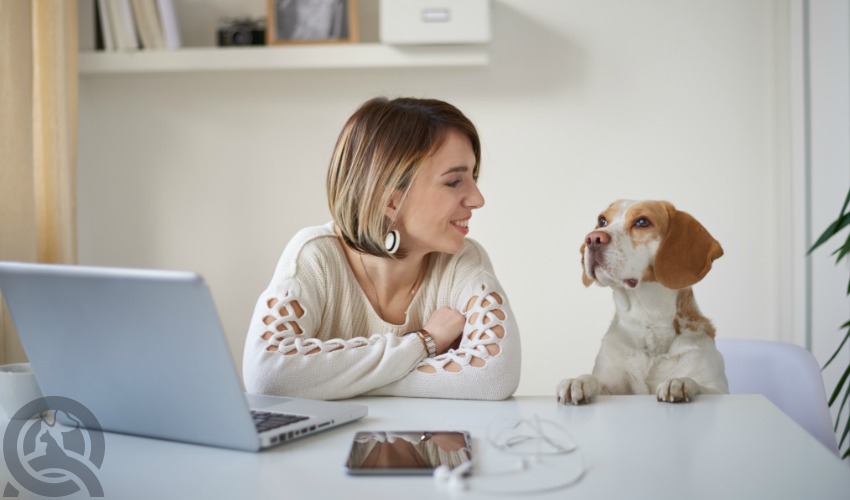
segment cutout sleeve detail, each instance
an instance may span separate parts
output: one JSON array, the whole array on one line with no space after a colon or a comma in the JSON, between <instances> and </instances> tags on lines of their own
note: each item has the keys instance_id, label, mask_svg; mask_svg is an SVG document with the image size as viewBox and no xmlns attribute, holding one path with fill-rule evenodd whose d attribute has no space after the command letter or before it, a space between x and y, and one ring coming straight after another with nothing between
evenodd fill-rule
<instances>
[{"instance_id":1,"label":"cutout sleeve detail","mask_svg":"<svg viewBox=\"0 0 850 500\"><path fill-rule=\"evenodd\" d=\"M415 368L425 356L418 338L400 337L390 332L363 337L349 332L337 332L342 338L321 338L319 322L321 307L314 297L297 280L287 280L269 288L258 300L249 330L243 362L243 376L247 392L327 399L337 399L353 397L396 380Z\"/></svg>"},{"instance_id":2,"label":"cutout sleeve detail","mask_svg":"<svg viewBox=\"0 0 850 500\"><path fill-rule=\"evenodd\" d=\"M425 358L415 370L400 380L371 392L370 395L392 395L462 399L483 399L496 400L508 398L517 389L520 372L520 346L517 326L505 294L495 277L491 273L483 272L472 280L460 295L456 305L466 318L460 346L434 358Z\"/></svg>"}]
</instances>

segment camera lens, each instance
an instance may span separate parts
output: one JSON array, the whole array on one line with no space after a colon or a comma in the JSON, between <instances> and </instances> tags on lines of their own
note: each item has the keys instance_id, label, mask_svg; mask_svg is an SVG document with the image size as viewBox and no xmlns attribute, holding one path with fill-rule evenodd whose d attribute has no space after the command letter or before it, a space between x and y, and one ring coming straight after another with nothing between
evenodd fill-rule
<instances>
[{"instance_id":1,"label":"camera lens","mask_svg":"<svg viewBox=\"0 0 850 500\"><path fill-rule=\"evenodd\" d=\"M250 45L252 41L252 36L250 31L246 30L238 30L233 33L232 37L232 41L234 45Z\"/></svg>"},{"instance_id":2,"label":"camera lens","mask_svg":"<svg viewBox=\"0 0 850 500\"><path fill-rule=\"evenodd\" d=\"M219 46L239 46L262 45L265 38L264 26L265 26L264 20L238 19L221 19L218 25L218 42Z\"/></svg>"}]
</instances>

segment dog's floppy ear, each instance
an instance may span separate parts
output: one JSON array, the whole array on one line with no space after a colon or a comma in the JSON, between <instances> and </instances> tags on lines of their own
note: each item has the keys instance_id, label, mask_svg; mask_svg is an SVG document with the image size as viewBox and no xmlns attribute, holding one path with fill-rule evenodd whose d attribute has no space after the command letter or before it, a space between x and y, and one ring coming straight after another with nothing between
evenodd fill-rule
<instances>
[{"instance_id":1,"label":"dog's floppy ear","mask_svg":"<svg viewBox=\"0 0 850 500\"><path fill-rule=\"evenodd\" d=\"M581 260L582 272L582 282L585 287L589 287L594 281L592 278L588 277L585 270L585 266L584 257L586 244L584 242L580 248L580 252L582 256Z\"/></svg>"},{"instance_id":2,"label":"dog's floppy ear","mask_svg":"<svg viewBox=\"0 0 850 500\"><path fill-rule=\"evenodd\" d=\"M698 282L710 271L713 261L723 255L723 251L720 245L701 224L688 213L676 210L672 205L668 205L669 224L667 232L658 249L654 263L654 271L656 280L665 287L672 289L680 289L688 287Z\"/></svg>"}]
</instances>

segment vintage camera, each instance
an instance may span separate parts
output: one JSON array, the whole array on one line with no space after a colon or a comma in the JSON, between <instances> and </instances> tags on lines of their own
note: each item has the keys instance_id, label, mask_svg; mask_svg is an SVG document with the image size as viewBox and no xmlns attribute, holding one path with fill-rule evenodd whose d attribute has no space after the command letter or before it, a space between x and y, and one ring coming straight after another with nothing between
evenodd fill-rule
<instances>
[{"instance_id":1,"label":"vintage camera","mask_svg":"<svg viewBox=\"0 0 850 500\"><path fill-rule=\"evenodd\" d=\"M238 46L261 45L265 45L265 19L258 19L243 18L239 19L223 19L218 22L218 46Z\"/></svg>"}]
</instances>

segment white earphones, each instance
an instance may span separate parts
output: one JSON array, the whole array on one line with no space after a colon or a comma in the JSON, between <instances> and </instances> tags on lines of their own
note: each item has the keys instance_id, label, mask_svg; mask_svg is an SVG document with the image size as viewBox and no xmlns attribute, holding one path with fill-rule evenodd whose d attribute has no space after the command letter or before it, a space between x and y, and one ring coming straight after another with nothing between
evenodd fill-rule
<instances>
[{"instance_id":1,"label":"white earphones","mask_svg":"<svg viewBox=\"0 0 850 500\"><path fill-rule=\"evenodd\" d=\"M441 465L434 469L433 476L438 485L453 493L464 491L469 489L469 483L467 479L472 476L472 470L475 463L471 460L458 465L453 469L446 465ZM517 463L515 468L497 472L493 472L486 474L489 476L502 476L529 470L529 461L526 457L522 457Z\"/></svg>"},{"instance_id":2,"label":"white earphones","mask_svg":"<svg viewBox=\"0 0 850 500\"><path fill-rule=\"evenodd\" d=\"M541 419L535 416L533 420L520 419L511 421L495 434L488 431L488 441L495 449L507 454L521 456L514 468L493 472L473 471L473 467L480 462L480 455L451 469L445 465L438 466L434 471L433 476L438 486L452 493L458 493L468 490L474 490L493 493L531 493L562 488L575 483L583 477L585 470L581 453L577 452L579 472L571 476L564 474L575 461L571 464L564 461L571 453L578 450L578 446L566 430L555 422ZM523 428L530 427L530 431ZM471 455L467 449L467 456Z\"/></svg>"},{"instance_id":3,"label":"white earphones","mask_svg":"<svg viewBox=\"0 0 850 500\"><path fill-rule=\"evenodd\" d=\"M466 486L464 478L470 471L473 463L472 461L468 461L459 465L453 469L446 465L440 465L435 469L433 474L435 480L439 486L447 488L451 492L457 492L465 490Z\"/></svg>"}]
</instances>

